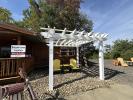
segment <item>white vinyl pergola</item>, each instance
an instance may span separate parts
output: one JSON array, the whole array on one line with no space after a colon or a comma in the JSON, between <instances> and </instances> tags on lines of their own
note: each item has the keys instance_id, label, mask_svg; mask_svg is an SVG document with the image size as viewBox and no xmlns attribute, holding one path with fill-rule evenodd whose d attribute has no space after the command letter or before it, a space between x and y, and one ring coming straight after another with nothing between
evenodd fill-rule
<instances>
[{"instance_id":1,"label":"white vinyl pergola","mask_svg":"<svg viewBox=\"0 0 133 100\"><path fill-rule=\"evenodd\" d=\"M93 41L94 42L98 42L99 44L99 74L100 80L104 80L104 53L103 55L104 50L103 41L105 41L107 38L108 34L98 33L91 32L87 33L88 32L82 31L80 32L75 29L76 30L70 31L65 28L66 29L62 30L53 28L47 27L49 28L41 28L42 32L40 33L44 38L46 43L48 43L49 49L49 90L53 90L53 57L54 47L76 47L77 49L77 65L79 65L79 47L82 45Z\"/></svg>"}]
</instances>

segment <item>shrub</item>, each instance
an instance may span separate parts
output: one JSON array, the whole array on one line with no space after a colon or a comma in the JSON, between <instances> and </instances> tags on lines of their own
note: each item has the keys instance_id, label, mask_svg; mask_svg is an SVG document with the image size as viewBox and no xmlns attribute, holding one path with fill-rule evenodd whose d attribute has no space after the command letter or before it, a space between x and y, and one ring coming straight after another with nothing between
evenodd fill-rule
<instances>
[{"instance_id":1,"label":"shrub","mask_svg":"<svg viewBox=\"0 0 133 100\"><path fill-rule=\"evenodd\" d=\"M112 58L115 59L121 56L120 53L121 52L116 51L114 52L112 52Z\"/></svg>"},{"instance_id":2,"label":"shrub","mask_svg":"<svg viewBox=\"0 0 133 100\"><path fill-rule=\"evenodd\" d=\"M98 59L99 58L97 53L93 53L92 59Z\"/></svg>"},{"instance_id":3,"label":"shrub","mask_svg":"<svg viewBox=\"0 0 133 100\"><path fill-rule=\"evenodd\" d=\"M129 50L125 51L122 55L121 53L121 57L125 59L126 60L130 60L131 57L133 57L133 50Z\"/></svg>"},{"instance_id":4,"label":"shrub","mask_svg":"<svg viewBox=\"0 0 133 100\"><path fill-rule=\"evenodd\" d=\"M104 58L107 59L112 59L111 53L109 52L108 52L104 54Z\"/></svg>"}]
</instances>

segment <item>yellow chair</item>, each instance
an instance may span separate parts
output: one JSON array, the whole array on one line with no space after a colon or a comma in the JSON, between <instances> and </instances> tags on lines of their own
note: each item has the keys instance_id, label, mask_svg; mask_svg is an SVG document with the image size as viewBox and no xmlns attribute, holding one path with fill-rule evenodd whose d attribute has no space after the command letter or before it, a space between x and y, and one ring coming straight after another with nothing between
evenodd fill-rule
<instances>
[{"instance_id":1,"label":"yellow chair","mask_svg":"<svg viewBox=\"0 0 133 100\"><path fill-rule=\"evenodd\" d=\"M77 66L77 63L76 59L72 58L70 60L70 65L71 69L79 69L79 66Z\"/></svg>"},{"instance_id":2,"label":"yellow chair","mask_svg":"<svg viewBox=\"0 0 133 100\"><path fill-rule=\"evenodd\" d=\"M116 59L112 60L112 62L114 66L118 66L119 64L118 60L114 60Z\"/></svg>"},{"instance_id":3,"label":"yellow chair","mask_svg":"<svg viewBox=\"0 0 133 100\"><path fill-rule=\"evenodd\" d=\"M127 63L124 62L123 58L117 58L118 61L121 66L128 67Z\"/></svg>"},{"instance_id":4,"label":"yellow chair","mask_svg":"<svg viewBox=\"0 0 133 100\"><path fill-rule=\"evenodd\" d=\"M53 66L53 70L56 71L60 71L61 70L60 65L60 60L58 59L54 59Z\"/></svg>"},{"instance_id":5,"label":"yellow chair","mask_svg":"<svg viewBox=\"0 0 133 100\"><path fill-rule=\"evenodd\" d=\"M133 61L133 56L131 59L132 63Z\"/></svg>"}]
</instances>

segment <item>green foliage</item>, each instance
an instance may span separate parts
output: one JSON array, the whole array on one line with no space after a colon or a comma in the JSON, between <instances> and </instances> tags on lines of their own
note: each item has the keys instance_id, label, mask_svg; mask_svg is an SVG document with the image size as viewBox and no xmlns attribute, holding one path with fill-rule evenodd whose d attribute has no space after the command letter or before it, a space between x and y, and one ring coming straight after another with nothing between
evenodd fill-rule
<instances>
[{"instance_id":1,"label":"green foliage","mask_svg":"<svg viewBox=\"0 0 133 100\"><path fill-rule=\"evenodd\" d=\"M86 15L82 14L77 10L75 10L80 8L73 8L77 6L71 6L75 4L68 3L64 5L62 8L58 6L59 2L55 3L52 5L47 4L42 0L38 0L38 2L37 2L34 0L29 0L30 6L29 8L23 11L23 13L24 17L23 22L17 22L15 23L22 27L27 27L29 29L36 30L34 31L39 31L40 27L48 27L46 26L55 27L61 29L66 28L70 30L74 30L76 28L78 30L82 30L84 29L89 32L92 30L93 24L91 20L89 20L89 19Z\"/></svg>"},{"instance_id":2,"label":"green foliage","mask_svg":"<svg viewBox=\"0 0 133 100\"><path fill-rule=\"evenodd\" d=\"M123 58L127 60L129 60L132 56L133 58L133 40L129 41L130 40L116 40L114 43L111 53L112 54L112 58L122 57Z\"/></svg>"},{"instance_id":3,"label":"green foliage","mask_svg":"<svg viewBox=\"0 0 133 100\"><path fill-rule=\"evenodd\" d=\"M40 25L43 27L47 27L48 26L52 27L56 27L60 25L61 25L59 18L58 11L58 9L54 7L53 7L50 5L44 4L46 3L41 3L40 6L42 13L42 17L40 19Z\"/></svg>"},{"instance_id":4,"label":"green foliage","mask_svg":"<svg viewBox=\"0 0 133 100\"><path fill-rule=\"evenodd\" d=\"M116 51L120 53L121 54L126 51L133 48L132 45L133 45L130 41L126 40L116 40L114 43L113 49L112 52L115 52Z\"/></svg>"},{"instance_id":5,"label":"green foliage","mask_svg":"<svg viewBox=\"0 0 133 100\"><path fill-rule=\"evenodd\" d=\"M126 60L130 60L131 58L132 56L133 58L133 49L131 50L129 50L125 51L122 55L121 53L121 57L122 57Z\"/></svg>"},{"instance_id":6,"label":"green foliage","mask_svg":"<svg viewBox=\"0 0 133 100\"><path fill-rule=\"evenodd\" d=\"M22 27L25 27L29 29L31 29L37 31L38 31L39 27L40 22L39 24L40 21L39 18L34 11L35 10L31 8L34 8L31 6L30 8L23 11L24 19L23 17L23 22L20 23L25 26ZM22 24L23 23L25 24Z\"/></svg>"},{"instance_id":7,"label":"green foliage","mask_svg":"<svg viewBox=\"0 0 133 100\"><path fill-rule=\"evenodd\" d=\"M111 59L112 57L111 53L109 52L108 52L104 54L104 58L107 59Z\"/></svg>"},{"instance_id":8,"label":"green foliage","mask_svg":"<svg viewBox=\"0 0 133 100\"><path fill-rule=\"evenodd\" d=\"M8 23L13 22L13 20L11 16L11 12L8 10L4 8L0 7L0 23Z\"/></svg>"},{"instance_id":9,"label":"green foliage","mask_svg":"<svg viewBox=\"0 0 133 100\"><path fill-rule=\"evenodd\" d=\"M90 59L98 59L98 54L99 50L97 49L96 48L93 44L92 41L91 43L85 44L86 50L86 57Z\"/></svg>"},{"instance_id":10,"label":"green foliage","mask_svg":"<svg viewBox=\"0 0 133 100\"><path fill-rule=\"evenodd\" d=\"M25 25L26 24L22 21L15 21L13 22L16 26L21 27L23 28Z\"/></svg>"},{"instance_id":11,"label":"green foliage","mask_svg":"<svg viewBox=\"0 0 133 100\"><path fill-rule=\"evenodd\" d=\"M92 55L88 58L91 59L98 59L98 53L94 53L96 52L92 53Z\"/></svg>"},{"instance_id":12,"label":"green foliage","mask_svg":"<svg viewBox=\"0 0 133 100\"><path fill-rule=\"evenodd\" d=\"M115 59L121 56L120 52L116 51L112 51L112 56L110 56L114 59Z\"/></svg>"}]
</instances>

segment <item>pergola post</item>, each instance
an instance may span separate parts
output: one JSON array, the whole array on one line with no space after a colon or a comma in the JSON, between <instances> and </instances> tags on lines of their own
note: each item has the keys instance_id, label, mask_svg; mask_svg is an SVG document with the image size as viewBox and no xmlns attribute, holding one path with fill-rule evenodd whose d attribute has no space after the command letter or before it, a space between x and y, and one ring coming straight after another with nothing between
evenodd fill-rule
<instances>
[{"instance_id":1,"label":"pergola post","mask_svg":"<svg viewBox=\"0 0 133 100\"><path fill-rule=\"evenodd\" d=\"M51 37L49 40L49 90L53 90L53 50L54 52L53 48L54 50L53 45L53 39Z\"/></svg>"},{"instance_id":2,"label":"pergola post","mask_svg":"<svg viewBox=\"0 0 133 100\"><path fill-rule=\"evenodd\" d=\"M103 48L104 50L103 45L103 41L99 41L99 74L100 80L104 80L104 51Z\"/></svg>"},{"instance_id":3,"label":"pergola post","mask_svg":"<svg viewBox=\"0 0 133 100\"><path fill-rule=\"evenodd\" d=\"M79 66L79 47L77 45L76 49L76 53L77 61L77 66Z\"/></svg>"}]
</instances>

